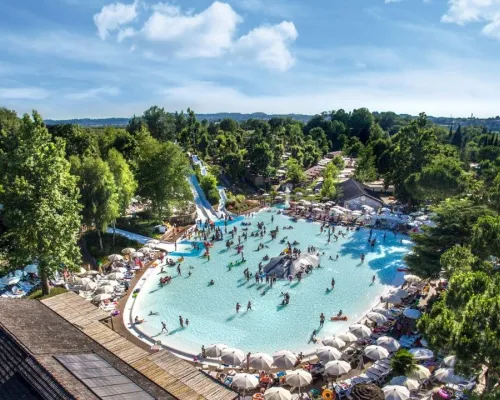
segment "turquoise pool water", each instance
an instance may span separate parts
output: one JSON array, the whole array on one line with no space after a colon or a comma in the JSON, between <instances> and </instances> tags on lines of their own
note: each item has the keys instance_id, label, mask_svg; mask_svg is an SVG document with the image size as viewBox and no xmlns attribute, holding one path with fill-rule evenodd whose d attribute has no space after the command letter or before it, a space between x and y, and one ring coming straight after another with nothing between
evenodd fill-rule
<instances>
[{"instance_id":1,"label":"turquoise pool water","mask_svg":"<svg viewBox=\"0 0 500 400\"><path fill-rule=\"evenodd\" d=\"M396 269L403 264L402 258L412 245L399 234L396 238L391 232L383 241L383 231L374 230L373 235L378 239L375 249L371 250L368 245L369 230L349 231L345 237L327 244L327 233L320 234L320 224L300 220L295 223L285 216L276 214L277 208L271 212L261 211L255 217L244 219L251 222L244 251L247 262L228 271L227 264L241 259L235 249L226 250L225 241L217 242L211 251L211 261L201 257L199 252L191 252L182 265L182 276L178 276L175 268L165 268L173 278L171 284L160 287L158 281L161 276L159 268L155 269L144 284L133 308L133 316L137 315L146 320L140 327L141 331L166 345L188 352L199 352L202 344L222 343L248 351L262 351L271 353L278 350L306 351L316 347L309 339L313 329L317 329L319 338L344 331L366 313L383 293L395 284L401 284L403 274ZM254 278L247 282L243 274L245 267L255 274L264 255L277 256L286 246L279 241L286 235L291 242L297 240L302 251L311 245L317 247L320 253L325 252L321 260L321 268L304 277L301 282L280 281L263 295L266 283L256 284ZM280 230L277 240L271 242L269 234L261 242L270 247L255 252L262 239L249 236L259 221L264 222L268 231L279 224ZM328 318L340 309L350 318L347 322L330 322ZM290 295L290 304L282 307L280 294L286 290ZM323 328L319 329L319 316L322 311L328 317ZM179 324L179 314L191 323L182 329ZM167 323L169 334L161 333L161 320ZM335 290L326 293L332 278L336 280ZM233 223L238 229L238 234L242 233L241 219ZM236 314L235 306L238 301L243 308ZM364 263L359 262L361 253L367 254ZM247 302L252 301L252 310L246 311ZM282 230L287 225L292 225L294 230ZM147 316L151 310L160 314L153 316ZM329 260L330 255L334 258L339 253L338 261ZM373 274L377 278L375 284L371 283ZM207 285L212 278L215 282L214 286ZM188 277L189 270L193 276Z\"/></svg>"}]
</instances>

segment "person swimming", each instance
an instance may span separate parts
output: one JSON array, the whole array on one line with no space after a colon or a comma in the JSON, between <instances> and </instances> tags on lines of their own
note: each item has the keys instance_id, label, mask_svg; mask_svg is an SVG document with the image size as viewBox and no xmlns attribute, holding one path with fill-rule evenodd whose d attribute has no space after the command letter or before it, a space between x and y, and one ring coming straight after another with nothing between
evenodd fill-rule
<instances>
[{"instance_id":1,"label":"person swimming","mask_svg":"<svg viewBox=\"0 0 500 400\"><path fill-rule=\"evenodd\" d=\"M213 286L215 282L214 281L212 278L209 283L209 286Z\"/></svg>"}]
</instances>

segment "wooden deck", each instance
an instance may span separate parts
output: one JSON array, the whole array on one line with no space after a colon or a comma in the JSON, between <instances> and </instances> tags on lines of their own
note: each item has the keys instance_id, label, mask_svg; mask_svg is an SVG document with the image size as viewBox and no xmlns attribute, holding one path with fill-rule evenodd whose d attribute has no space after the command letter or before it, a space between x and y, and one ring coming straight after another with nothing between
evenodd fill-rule
<instances>
[{"instance_id":1,"label":"wooden deck","mask_svg":"<svg viewBox=\"0 0 500 400\"><path fill-rule=\"evenodd\" d=\"M68 292L42 301L48 307L79 329L89 337L156 384L167 391L173 396L182 400L231 400L237 398L237 393L218 382L213 380L186 361L175 356L167 350L152 354L140 348L98 321L108 318L108 314L99 309L81 297L72 292Z\"/></svg>"}]
</instances>

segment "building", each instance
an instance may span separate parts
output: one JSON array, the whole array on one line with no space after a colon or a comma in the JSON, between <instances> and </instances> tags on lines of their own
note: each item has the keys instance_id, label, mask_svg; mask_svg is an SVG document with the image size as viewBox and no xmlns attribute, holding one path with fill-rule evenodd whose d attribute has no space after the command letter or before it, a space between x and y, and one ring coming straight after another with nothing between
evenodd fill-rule
<instances>
[{"instance_id":1,"label":"building","mask_svg":"<svg viewBox=\"0 0 500 400\"><path fill-rule=\"evenodd\" d=\"M341 193L341 196L337 202L346 208L353 210L360 209L362 205L370 206L376 210L384 206L384 203L377 193L373 191L367 186L353 179L349 179L337 185Z\"/></svg>"},{"instance_id":2,"label":"building","mask_svg":"<svg viewBox=\"0 0 500 400\"><path fill-rule=\"evenodd\" d=\"M100 322L110 316L71 291L42 301L23 299L0 299L0 400L20 399L31 400L47 399L114 400L184 399L188 400L211 399L231 400L237 397L236 393L188 363L165 350L153 354L137 346Z\"/></svg>"}]
</instances>

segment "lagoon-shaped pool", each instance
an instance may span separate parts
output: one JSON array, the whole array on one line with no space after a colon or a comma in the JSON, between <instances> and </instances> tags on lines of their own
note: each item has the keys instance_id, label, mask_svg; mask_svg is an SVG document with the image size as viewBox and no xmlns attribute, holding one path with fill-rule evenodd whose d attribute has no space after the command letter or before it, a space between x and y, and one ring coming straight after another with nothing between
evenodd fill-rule
<instances>
[{"instance_id":1,"label":"lagoon-shaped pool","mask_svg":"<svg viewBox=\"0 0 500 400\"><path fill-rule=\"evenodd\" d=\"M178 276L175 268L164 268L173 278L171 284L159 287L160 268L152 270L133 305L132 316L138 316L147 320L138 327L141 332L154 340L159 340L165 345L189 353L198 354L202 345L222 343L251 352L272 352L283 349L306 352L318 346L308 340L315 328L319 338L345 331L368 311L389 288L401 284L403 274L396 269L404 265L402 258L409 251L411 243L400 235L396 236L389 231L383 240L384 231L373 230L373 237L377 237L377 245L373 250L368 246L369 230L350 231L336 242L327 243L327 232L320 233L320 224L300 220L294 223L285 215L277 215L278 209L273 208L269 211L265 210L244 221L251 221L248 231L248 240L244 242L244 252L247 262L228 271L227 264L241 259L234 248L226 251L225 240L231 237L225 234L224 241L217 242L211 250L210 262L196 251L182 263L182 276ZM277 256L286 246L279 241L286 236L292 243L295 239L304 253L311 244L320 250L322 268L316 269L299 282L280 281L263 295L266 283L257 284L253 278L247 282L242 272L246 267L254 274L258 269L258 264L266 254L272 257ZM268 232L279 224L280 229L277 240L271 241L269 234L262 239L250 236L260 221L265 223ZM345 322L330 322L329 317L337 313L340 308L350 319ZM290 295L290 304L282 307L280 293L287 291ZM322 311L328 318L323 327L319 329L319 316ZM188 327L180 328L179 315L190 322ZM335 290L325 293L333 277L336 281ZM161 333L161 321L166 322L170 334ZM238 227L238 234L242 234L241 218L232 225ZM269 247L255 252L261 242ZM243 308L236 314L235 306L238 301ZM247 302L252 301L252 311L246 311ZM283 230L282 227L293 225L294 230ZM363 252L367 256L362 264L360 256ZM338 253L339 259L335 261L329 260L330 254L334 259ZM212 278L215 282L214 286L207 285ZM151 310L159 315L148 316ZM372 285L373 274L377 279Z\"/></svg>"}]
</instances>

